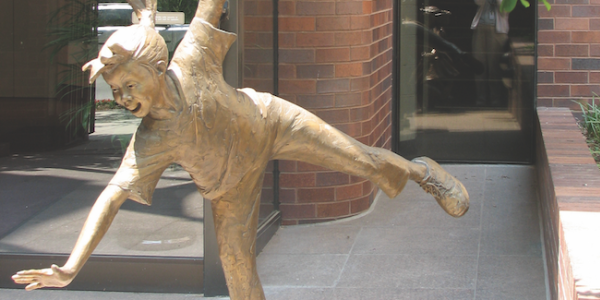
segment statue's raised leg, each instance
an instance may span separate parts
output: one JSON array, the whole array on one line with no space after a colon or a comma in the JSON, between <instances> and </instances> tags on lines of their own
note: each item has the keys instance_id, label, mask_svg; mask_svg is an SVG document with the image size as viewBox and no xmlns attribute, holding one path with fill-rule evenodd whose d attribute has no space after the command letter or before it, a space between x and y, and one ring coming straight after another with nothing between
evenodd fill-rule
<instances>
[{"instance_id":1,"label":"statue's raised leg","mask_svg":"<svg viewBox=\"0 0 600 300\"><path fill-rule=\"evenodd\" d=\"M297 160L325 167L330 169L365 178L370 180L379 186L389 197L394 197L400 193L408 180L420 181L425 175L426 169L423 165L411 162L392 152L382 148L370 147L361 143L333 127L311 113L289 102L273 97L269 109L279 111L280 116L279 128L274 147L274 159Z\"/></svg>"},{"instance_id":2,"label":"statue's raised leg","mask_svg":"<svg viewBox=\"0 0 600 300\"><path fill-rule=\"evenodd\" d=\"M420 158L410 161L386 149L366 146L328 124L309 112L295 105L281 99L274 97L269 103L269 110L275 110L280 115L279 119L277 135L274 146L274 159L298 160L325 167L330 169L365 178L373 182L389 196L393 198L400 193L409 179L419 183L426 192L432 195L446 212L455 217L462 216L469 208L469 196L462 183L449 174L434 161L427 158Z\"/></svg>"}]
</instances>

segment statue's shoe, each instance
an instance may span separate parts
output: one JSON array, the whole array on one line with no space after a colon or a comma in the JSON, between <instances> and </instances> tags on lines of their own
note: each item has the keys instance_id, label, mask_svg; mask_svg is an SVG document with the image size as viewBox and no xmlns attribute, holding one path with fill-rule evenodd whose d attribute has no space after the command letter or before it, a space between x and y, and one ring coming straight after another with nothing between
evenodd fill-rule
<instances>
[{"instance_id":1,"label":"statue's shoe","mask_svg":"<svg viewBox=\"0 0 600 300\"><path fill-rule=\"evenodd\" d=\"M450 215L454 217L460 217L468 211L469 207L469 195L462 183L443 169L439 164L427 157L422 157L411 160L415 163L423 164L428 168L425 176L420 183L420 186L428 193L434 196L440 206Z\"/></svg>"}]
</instances>

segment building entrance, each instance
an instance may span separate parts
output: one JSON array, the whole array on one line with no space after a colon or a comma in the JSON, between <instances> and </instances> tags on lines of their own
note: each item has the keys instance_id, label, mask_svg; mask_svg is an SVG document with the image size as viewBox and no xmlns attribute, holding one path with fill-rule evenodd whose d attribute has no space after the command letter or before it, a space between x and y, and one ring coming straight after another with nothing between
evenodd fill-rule
<instances>
[{"instance_id":1,"label":"building entrance","mask_svg":"<svg viewBox=\"0 0 600 300\"><path fill-rule=\"evenodd\" d=\"M398 2L395 8L396 44L395 77L396 83L395 136L397 151L406 158L426 155L443 162L504 163L531 163L533 144L532 128L534 102L535 46L535 5L528 8L519 6L510 14L499 11L500 0L465 0L439 1L419 0Z\"/></svg>"}]
</instances>

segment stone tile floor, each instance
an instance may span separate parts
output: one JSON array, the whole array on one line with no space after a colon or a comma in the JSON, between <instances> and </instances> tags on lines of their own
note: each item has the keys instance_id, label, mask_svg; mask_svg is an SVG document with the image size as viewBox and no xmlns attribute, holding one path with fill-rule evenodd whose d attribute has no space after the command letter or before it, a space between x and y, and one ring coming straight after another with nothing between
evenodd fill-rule
<instances>
[{"instance_id":1,"label":"stone tile floor","mask_svg":"<svg viewBox=\"0 0 600 300\"><path fill-rule=\"evenodd\" d=\"M539 226L539 214L533 168L526 166L475 166L455 165L447 168L464 182L471 195L471 209L463 218L455 219L446 215L432 198L422 192L416 184L409 184L403 193L393 200L381 195L370 213L359 218L322 225L282 228L258 257L259 271L269 300L291 299L546 299L546 286Z\"/></svg>"},{"instance_id":2,"label":"stone tile floor","mask_svg":"<svg viewBox=\"0 0 600 300\"><path fill-rule=\"evenodd\" d=\"M454 300L471 299L548 299L544 266L534 168L530 166L490 165L450 165L446 168L464 183L471 195L471 209L464 217L457 219L447 216L430 196L424 194L416 184L409 184L401 195L394 199L380 195L371 211L359 217L325 224L287 227L281 228L258 257L259 272L268 300L373 299L450 299ZM0 289L0 299L205 299L200 295L54 291L25 292L21 290Z\"/></svg>"}]
</instances>

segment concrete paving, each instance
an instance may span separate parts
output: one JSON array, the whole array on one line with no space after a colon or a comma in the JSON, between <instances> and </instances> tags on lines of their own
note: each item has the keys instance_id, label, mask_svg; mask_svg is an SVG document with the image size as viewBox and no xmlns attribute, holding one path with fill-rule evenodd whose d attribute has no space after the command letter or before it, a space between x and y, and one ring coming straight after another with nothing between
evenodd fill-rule
<instances>
[{"instance_id":1,"label":"concrete paving","mask_svg":"<svg viewBox=\"0 0 600 300\"><path fill-rule=\"evenodd\" d=\"M323 299L512 299L548 299L539 218L534 169L530 166L496 165L446 165L447 169L464 183L471 196L471 208L463 218L455 219L445 214L430 196L422 192L417 184L409 184L400 196L392 200L381 193L369 212L350 219L324 224L282 227L257 258L259 272L268 300ZM22 290L0 289L0 299L151 299L228 299L224 298L204 298L200 295L96 292L45 290L26 292ZM94 155L88 155L87 159L99 158L98 164L108 163L101 154L112 150L108 147ZM3 168L9 158L2 158L0 162L0 176L8 176L10 170ZM62 180L50 183L54 188L60 190ZM57 166L53 172L61 172Z\"/></svg>"},{"instance_id":2,"label":"concrete paving","mask_svg":"<svg viewBox=\"0 0 600 300\"><path fill-rule=\"evenodd\" d=\"M547 299L534 176L534 168L526 166L451 165L446 168L463 181L471 195L471 209L464 217L457 219L447 216L428 195L424 194L416 184L410 184L398 198L390 199L381 194L371 212L351 220L313 226L281 228L258 258L259 269L269 300L296 299Z\"/></svg>"}]
</instances>

